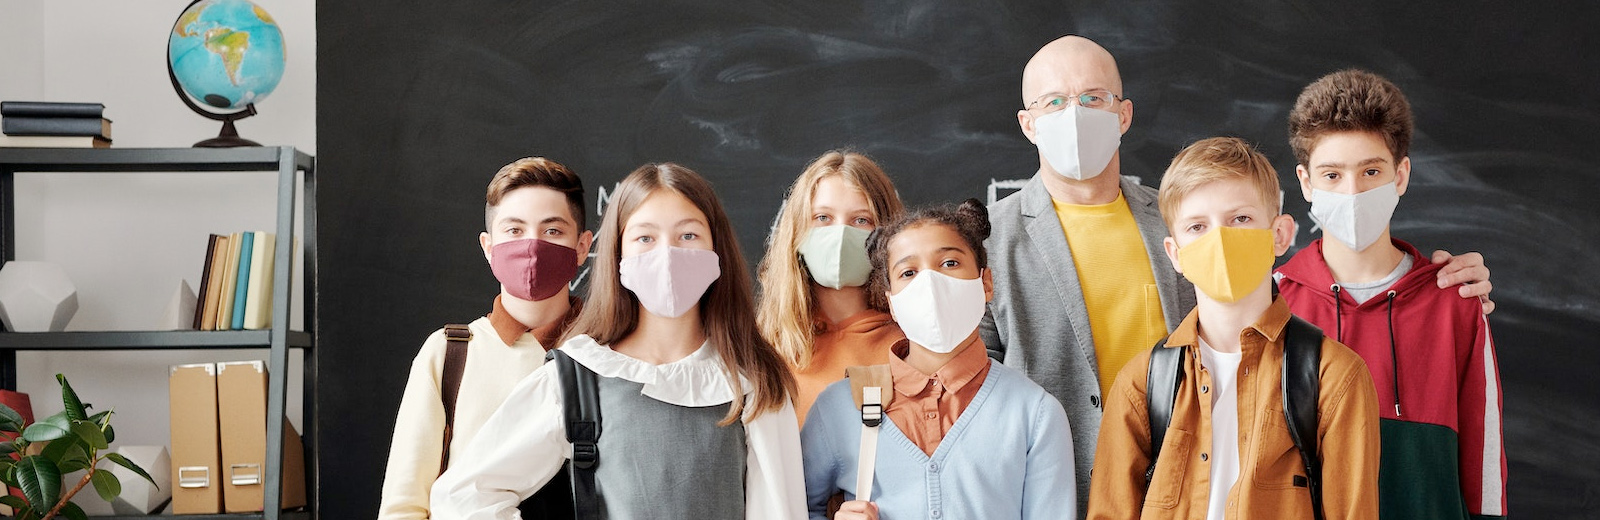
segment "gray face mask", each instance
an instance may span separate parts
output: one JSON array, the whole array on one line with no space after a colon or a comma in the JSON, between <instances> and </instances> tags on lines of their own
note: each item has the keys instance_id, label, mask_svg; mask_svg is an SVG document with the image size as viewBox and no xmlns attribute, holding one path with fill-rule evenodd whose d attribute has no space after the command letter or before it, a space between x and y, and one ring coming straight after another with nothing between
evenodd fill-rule
<instances>
[{"instance_id":1,"label":"gray face mask","mask_svg":"<svg viewBox=\"0 0 1600 520\"><path fill-rule=\"evenodd\" d=\"M1323 229L1326 236L1334 238L1356 251L1363 251L1377 241L1388 228L1390 220L1400 199L1395 182L1387 184L1353 195L1313 189L1312 194L1311 218Z\"/></svg>"},{"instance_id":2,"label":"gray face mask","mask_svg":"<svg viewBox=\"0 0 1600 520\"><path fill-rule=\"evenodd\" d=\"M1035 139L1039 150L1051 167L1062 176L1077 180L1083 180L1095 177L1104 171L1120 145L1120 119L1116 113L1074 105L1060 111L1038 117L1035 121Z\"/></svg>"},{"instance_id":3,"label":"gray face mask","mask_svg":"<svg viewBox=\"0 0 1600 520\"><path fill-rule=\"evenodd\" d=\"M865 245L869 231L846 225L834 225L810 229L798 247L799 254L814 281L820 285L834 289L862 286L867 282L871 268Z\"/></svg>"}]
</instances>

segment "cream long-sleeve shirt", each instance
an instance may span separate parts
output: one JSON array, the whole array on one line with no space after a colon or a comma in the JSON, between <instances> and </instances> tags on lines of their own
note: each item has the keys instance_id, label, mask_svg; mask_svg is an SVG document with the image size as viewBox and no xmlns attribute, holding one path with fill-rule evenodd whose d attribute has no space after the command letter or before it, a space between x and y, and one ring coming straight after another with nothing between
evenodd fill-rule
<instances>
[{"instance_id":1,"label":"cream long-sleeve shirt","mask_svg":"<svg viewBox=\"0 0 1600 520\"><path fill-rule=\"evenodd\" d=\"M382 520L423 520L431 517L429 494L440 471L445 416L441 396L441 381L447 343L441 328L428 338L414 359L398 414L383 486L378 518ZM497 297L493 313L469 323L472 334L458 397L451 448L452 458L461 452L519 381L543 364L546 351L539 339L551 340L567 320L531 331L506 314Z\"/></svg>"},{"instance_id":2,"label":"cream long-sleeve shirt","mask_svg":"<svg viewBox=\"0 0 1600 520\"><path fill-rule=\"evenodd\" d=\"M523 380L482 428L476 439L454 455L449 470L439 478L431 494L436 513L441 518L465 520L518 520L516 505L547 483L572 454L566 438L559 378L554 364L539 368ZM804 481L797 421L792 404L786 404L780 411L764 413L745 423L747 466L745 482L747 520L806 519ZM735 397L725 378L723 363L709 342L682 360L657 366L619 353L581 334L560 347L576 361L603 377L616 377L644 385L643 395L672 405L700 407L729 403ZM619 461L627 458L602 455L602 460Z\"/></svg>"}]
</instances>

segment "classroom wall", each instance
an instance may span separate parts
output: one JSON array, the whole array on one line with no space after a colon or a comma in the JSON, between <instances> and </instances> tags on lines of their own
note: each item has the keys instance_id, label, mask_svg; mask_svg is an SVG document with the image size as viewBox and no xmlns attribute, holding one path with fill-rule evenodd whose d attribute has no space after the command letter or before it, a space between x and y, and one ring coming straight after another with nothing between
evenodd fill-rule
<instances>
[{"instance_id":1,"label":"classroom wall","mask_svg":"<svg viewBox=\"0 0 1600 520\"><path fill-rule=\"evenodd\" d=\"M181 280L198 290L208 233L272 229L275 225L276 172L235 174L18 174L16 187L17 259L49 261L63 266L77 288L80 307L67 330L152 330ZM105 103L116 148L183 147L216 135L221 124L192 113L173 92L164 68L168 31L189 0L0 0L0 100L80 101ZM19 389L30 394L37 418L62 409L55 373L65 374L83 399L101 409L115 408L119 445L169 444L167 377L170 364L267 358L263 350L127 352L23 352L18 354ZM284 30L289 55L283 80L273 94L258 106L260 114L236 124L241 135L268 145L289 145L315 153L315 11L311 1L258 0ZM302 425L301 356L292 354L287 408L292 424Z\"/></svg>"}]
</instances>

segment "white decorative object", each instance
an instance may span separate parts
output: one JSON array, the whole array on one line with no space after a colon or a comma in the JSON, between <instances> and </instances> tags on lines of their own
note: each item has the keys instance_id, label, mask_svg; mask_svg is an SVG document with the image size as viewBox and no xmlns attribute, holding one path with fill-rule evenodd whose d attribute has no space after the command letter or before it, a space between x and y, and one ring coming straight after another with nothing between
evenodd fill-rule
<instances>
[{"instance_id":1,"label":"white decorative object","mask_svg":"<svg viewBox=\"0 0 1600 520\"><path fill-rule=\"evenodd\" d=\"M197 298L194 292L185 279L180 281L180 286L176 288L165 309L162 317L155 330L194 330L194 313L197 303Z\"/></svg>"},{"instance_id":2,"label":"white decorative object","mask_svg":"<svg viewBox=\"0 0 1600 520\"><path fill-rule=\"evenodd\" d=\"M109 471L116 476L123 490L115 501L109 503L100 498L91 485L87 486L73 497L72 501L90 515L143 515L152 513L166 504L171 497L171 491L163 487L156 487L137 474L106 459L97 467L102 471ZM114 450L148 472L158 483L170 483L170 458L165 446L121 446ZM70 488L83 478L84 472L80 470L66 475L63 481L63 490Z\"/></svg>"},{"instance_id":3,"label":"white decorative object","mask_svg":"<svg viewBox=\"0 0 1600 520\"><path fill-rule=\"evenodd\" d=\"M57 265L45 262L29 261L10 261L0 268L0 319L7 331L22 332L51 332L64 330L73 315L78 309L78 300L75 288L63 269Z\"/></svg>"}]
</instances>

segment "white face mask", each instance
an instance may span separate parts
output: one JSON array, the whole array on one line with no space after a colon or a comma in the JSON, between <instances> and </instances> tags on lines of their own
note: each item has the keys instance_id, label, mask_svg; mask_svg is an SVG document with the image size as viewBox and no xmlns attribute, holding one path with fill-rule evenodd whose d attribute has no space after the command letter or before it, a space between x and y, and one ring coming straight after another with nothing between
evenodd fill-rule
<instances>
[{"instance_id":1,"label":"white face mask","mask_svg":"<svg viewBox=\"0 0 1600 520\"><path fill-rule=\"evenodd\" d=\"M1120 145L1120 121L1117 113L1073 105L1065 109L1035 118L1035 138L1038 148L1053 169L1063 176L1078 180L1084 180L1098 176L1107 166Z\"/></svg>"},{"instance_id":2,"label":"white face mask","mask_svg":"<svg viewBox=\"0 0 1600 520\"><path fill-rule=\"evenodd\" d=\"M1396 183L1387 183L1370 190L1352 195L1313 189L1312 194L1311 218L1325 231L1326 235L1338 240L1357 252L1362 251L1377 241L1388 227L1390 220L1399 200Z\"/></svg>"},{"instance_id":3,"label":"white face mask","mask_svg":"<svg viewBox=\"0 0 1600 520\"><path fill-rule=\"evenodd\" d=\"M889 296L891 310L895 319L909 340L935 353L950 353L976 330L986 310L986 300L982 276L969 280L957 279L932 270L924 270L898 293Z\"/></svg>"}]
</instances>

